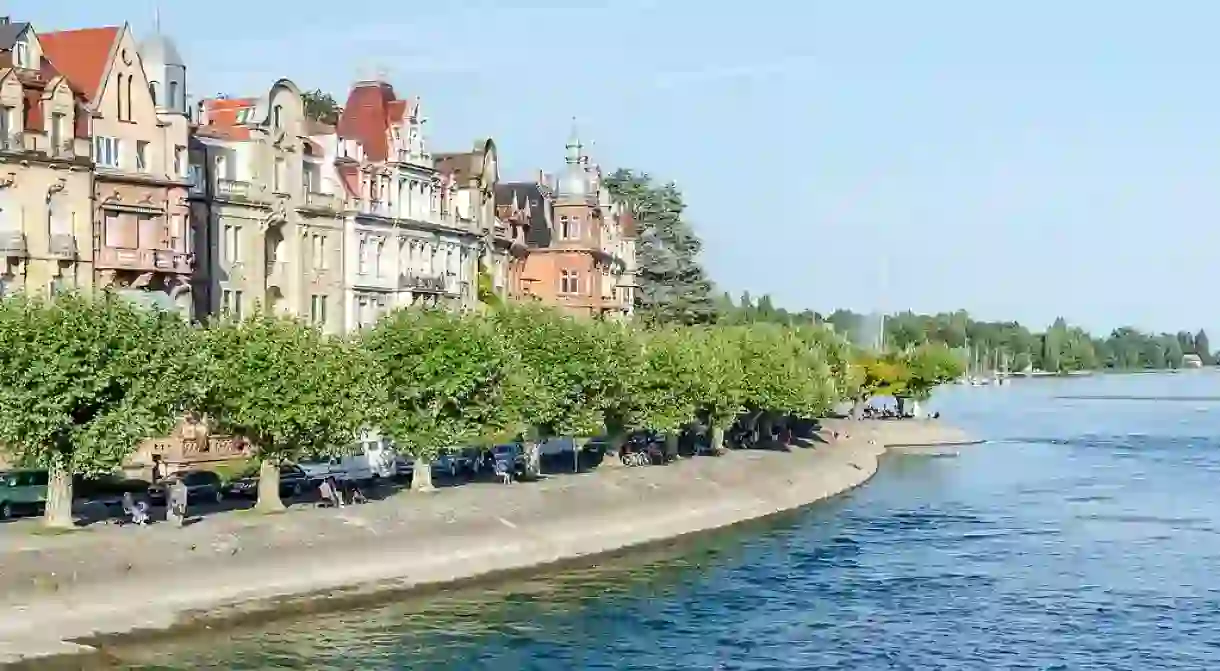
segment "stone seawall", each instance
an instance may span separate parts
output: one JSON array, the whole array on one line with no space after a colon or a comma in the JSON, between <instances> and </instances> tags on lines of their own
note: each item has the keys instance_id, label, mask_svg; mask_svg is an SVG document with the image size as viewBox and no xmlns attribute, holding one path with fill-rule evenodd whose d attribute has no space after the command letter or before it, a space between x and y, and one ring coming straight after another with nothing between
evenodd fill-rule
<instances>
[{"instance_id":1,"label":"stone seawall","mask_svg":"<svg viewBox=\"0 0 1220 671\"><path fill-rule=\"evenodd\" d=\"M807 505L860 485L874 474L886 444L923 445L967 442L960 432L938 422L880 422L839 423L827 428L851 435L832 443L783 451L736 451L722 457L689 459L663 468L603 468L588 474L553 477L538 483L508 485L466 485L426 495L404 493L383 501L337 510L297 506L278 516L235 513L212 516L188 527L100 528L57 537L0 530L0 663L38 656L91 651L75 641L103 635L172 628L184 622L277 610L286 598L321 598L336 590L408 589L567 561L735 524Z\"/></svg>"}]
</instances>

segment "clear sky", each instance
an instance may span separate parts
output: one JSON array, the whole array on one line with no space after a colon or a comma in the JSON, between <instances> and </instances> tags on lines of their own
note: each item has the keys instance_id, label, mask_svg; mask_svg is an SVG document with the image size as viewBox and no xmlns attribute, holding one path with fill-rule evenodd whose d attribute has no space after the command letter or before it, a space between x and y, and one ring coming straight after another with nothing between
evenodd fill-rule
<instances>
[{"instance_id":1,"label":"clear sky","mask_svg":"<svg viewBox=\"0 0 1220 671\"><path fill-rule=\"evenodd\" d=\"M1211 301L1220 279L1220 92L1215 74L1220 58L1220 3L1202 0L1165 3L1028 0L1024 2L845 0L714 2L687 0L481 0L320 2L315 0L211 0L161 3L162 24L187 58L193 94L260 94L279 76L332 91L340 101L359 74L383 67L401 94L423 96L434 150L464 150L480 135L496 138L506 178L527 178L540 167L557 171L573 115L599 164L637 168L678 182L686 194L691 218L705 243L704 262L718 286L733 293L771 294L785 308L934 311L964 308L983 318L1013 318L1041 327L1058 315L1100 332L1120 323L1161 330L1220 326ZM129 22L140 36L152 28L155 0L6 0L4 11L43 30Z\"/></svg>"}]
</instances>

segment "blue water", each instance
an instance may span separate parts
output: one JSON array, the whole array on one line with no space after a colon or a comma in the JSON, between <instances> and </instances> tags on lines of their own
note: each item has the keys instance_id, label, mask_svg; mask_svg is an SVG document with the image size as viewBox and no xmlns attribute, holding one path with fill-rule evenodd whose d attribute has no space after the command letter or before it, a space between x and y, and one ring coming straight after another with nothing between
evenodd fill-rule
<instances>
[{"instance_id":1,"label":"blue water","mask_svg":"<svg viewBox=\"0 0 1220 671\"><path fill-rule=\"evenodd\" d=\"M1220 486L1220 400L1165 401L1073 399L1062 396L1220 397L1220 374L1202 373L1023 382L1002 388L954 388L941 391L934 403L952 421L993 442L953 457L891 456L874 482L853 493L794 515L667 549L609 560L601 566L404 601L366 610L321 616L113 651L123 669L467 669L565 671L576 669L704 669L776 671L819 669L1220 669Z\"/></svg>"}]
</instances>

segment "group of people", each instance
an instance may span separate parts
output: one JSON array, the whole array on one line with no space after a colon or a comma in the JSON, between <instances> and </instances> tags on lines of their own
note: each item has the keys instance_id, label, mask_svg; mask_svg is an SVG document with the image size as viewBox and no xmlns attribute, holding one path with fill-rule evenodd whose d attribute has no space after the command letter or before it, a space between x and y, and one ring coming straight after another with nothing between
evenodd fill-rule
<instances>
[{"instance_id":1,"label":"group of people","mask_svg":"<svg viewBox=\"0 0 1220 671\"><path fill-rule=\"evenodd\" d=\"M343 507L348 504L362 504L367 502L367 497L356 482L349 480L345 480L341 483L332 475L325 478L319 485L320 504L324 506Z\"/></svg>"}]
</instances>

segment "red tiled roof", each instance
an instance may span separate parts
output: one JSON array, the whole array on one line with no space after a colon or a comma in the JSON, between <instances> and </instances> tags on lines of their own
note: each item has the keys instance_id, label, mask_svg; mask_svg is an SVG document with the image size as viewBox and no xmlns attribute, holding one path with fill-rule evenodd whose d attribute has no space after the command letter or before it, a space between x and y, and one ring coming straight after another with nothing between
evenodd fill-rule
<instances>
[{"instance_id":1,"label":"red tiled roof","mask_svg":"<svg viewBox=\"0 0 1220 671\"><path fill-rule=\"evenodd\" d=\"M86 100L92 102L100 91L113 46L123 28L119 26L103 27L44 33L38 35L45 58L51 62L56 70L64 75L75 89L83 94Z\"/></svg>"},{"instance_id":2,"label":"red tiled roof","mask_svg":"<svg viewBox=\"0 0 1220 671\"><path fill-rule=\"evenodd\" d=\"M229 140L249 140L251 131L243 126L244 121L241 116L243 112L257 108L258 100L254 98L239 98L229 99L207 99L203 103L206 114L207 124L197 129L201 135Z\"/></svg>"},{"instance_id":3,"label":"red tiled roof","mask_svg":"<svg viewBox=\"0 0 1220 671\"><path fill-rule=\"evenodd\" d=\"M409 101L397 97L391 85L384 82L361 82L354 86L350 92L337 126L338 133L341 138L355 140L362 145L365 156L372 161L386 161L389 155L389 130L392 125L399 125L411 108Z\"/></svg>"}]
</instances>

